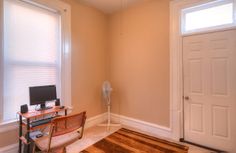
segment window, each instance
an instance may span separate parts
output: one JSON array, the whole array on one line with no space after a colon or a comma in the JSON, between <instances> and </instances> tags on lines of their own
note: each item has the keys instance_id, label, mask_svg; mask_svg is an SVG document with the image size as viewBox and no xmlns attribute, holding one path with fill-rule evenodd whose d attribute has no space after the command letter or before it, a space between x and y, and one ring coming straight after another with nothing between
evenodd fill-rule
<instances>
[{"instance_id":1,"label":"window","mask_svg":"<svg viewBox=\"0 0 236 153\"><path fill-rule=\"evenodd\" d=\"M6 121L15 118L17 112L22 104L29 103L29 86L35 86L55 84L57 85L57 89L60 89L60 69L60 18L59 14L47 10L30 4L25 4L8 1L5 1L4 6L4 81L4 87L3 120Z\"/></svg>"},{"instance_id":2,"label":"window","mask_svg":"<svg viewBox=\"0 0 236 153\"><path fill-rule=\"evenodd\" d=\"M232 26L235 25L234 16L234 4L232 0L222 0L220 1L215 1L201 5L189 8L182 10L182 32L185 33L195 32L199 31L203 31L211 29L215 29Z\"/></svg>"},{"instance_id":3,"label":"window","mask_svg":"<svg viewBox=\"0 0 236 153\"><path fill-rule=\"evenodd\" d=\"M2 108L1 121L5 122L16 119L16 112L18 112L21 104L29 104L29 86L35 86L55 84L57 87L57 96L63 100L61 101L68 101L63 104L70 106L70 37L70 30L68 25L70 21L69 15L70 11L69 7L63 8L61 6L62 2L54 1L58 6L54 6L56 8L60 5L61 10L47 7L54 3L52 1L48 6L40 4L25 1L11 0L4 0L4 22L3 51L0 55L3 66L0 65L3 69L0 74L2 79L3 84L1 88L0 101ZM61 72L67 73L67 75L62 74Z\"/></svg>"}]
</instances>

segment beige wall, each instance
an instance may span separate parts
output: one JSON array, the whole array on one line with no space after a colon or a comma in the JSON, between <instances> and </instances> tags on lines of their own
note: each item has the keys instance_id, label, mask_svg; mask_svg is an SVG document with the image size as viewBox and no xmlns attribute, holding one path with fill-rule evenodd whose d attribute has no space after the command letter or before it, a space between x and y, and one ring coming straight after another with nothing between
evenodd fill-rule
<instances>
[{"instance_id":1,"label":"beige wall","mask_svg":"<svg viewBox=\"0 0 236 153\"><path fill-rule=\"evenodd\" d=\"M79 112L85 110L87 111L88 117L91 117L99 114L105 111L103 104L101 101L101 86L103 82L106 78L106 66L107 44L107 16L101 12L93 8L82 5L76 0L63 0L71 5L72 13L72 70L72 104L75 112Z\"/></svg>"},{"instance_id":2,"label":"beige wall","mask_svg":"<svg viewBox=\"0 0 236 153\"><path fill-rule=\"evenodd\" d=\"M113 85L114 91L112 96L113 112L130 117L164 126L169 127L169 0L150 0L149 1L135 6L125 11L114 14L110 16L109 21L110 47L109 45L110 57L110 79Z\"/></svg>"},{"instance_id":3,"label":"beige wall","mask_svg":"<svg viewBox=\"0 0 236 153\"><path fill-rule=\"evenodd\" d=\"M101 87L102 83L106 78L107 73L106 66L107 44L107 16L101 12L93 8L81 5L77 0L62 0L71 5L72 16L71 20L72 20L72 74L72 104L74 109L73 112L78 112L86 110L89 118L90 117L103 113L105 110L102 102L101 101ZM0 147L1 147L18 142L17 135L17 131L15 130L4 133L0 133Z\"/></svg>"}]
</instances>

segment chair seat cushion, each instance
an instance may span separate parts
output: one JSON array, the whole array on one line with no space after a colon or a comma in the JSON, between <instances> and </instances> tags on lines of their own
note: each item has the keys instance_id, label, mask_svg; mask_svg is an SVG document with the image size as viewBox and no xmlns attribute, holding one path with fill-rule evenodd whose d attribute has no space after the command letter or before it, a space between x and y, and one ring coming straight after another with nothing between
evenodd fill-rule
<instances>
[{"instance_id":1,"label":"chair seat cushion","mask_svg":"<svg viewBox=\"0 0 236 153\"><path fill-rule=\"evenodd\" d=\"M58 148L63 147L72 143L79 139L81 135L80 134L77 130L63 135L52 137L50 149L52 150ZM36 140L35 139L35 143L37 146L41 151L45 151L48 150L49 138L51 137L47 136L45 136L40 138Z\"/></svg>"}]
</instances>

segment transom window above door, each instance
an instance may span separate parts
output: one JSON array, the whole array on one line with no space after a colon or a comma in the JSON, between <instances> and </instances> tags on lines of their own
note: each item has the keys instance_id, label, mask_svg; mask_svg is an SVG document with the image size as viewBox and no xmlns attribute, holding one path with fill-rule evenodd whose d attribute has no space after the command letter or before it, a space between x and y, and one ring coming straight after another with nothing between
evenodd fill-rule
<instances>
[{"instance_id":1,"label":"transom window above door","mask_svg":"<svg viewBox=\"0 0 236 153\"><path fill-rule=\"evenodd\" d=\"M218 1L214 1L199 5L183 9L182 12L182 34L186 34L206 31L219 29L232 27L236 25L235 12L235 1L233 0L216 0Z\"/></svg>"}]
</instances>

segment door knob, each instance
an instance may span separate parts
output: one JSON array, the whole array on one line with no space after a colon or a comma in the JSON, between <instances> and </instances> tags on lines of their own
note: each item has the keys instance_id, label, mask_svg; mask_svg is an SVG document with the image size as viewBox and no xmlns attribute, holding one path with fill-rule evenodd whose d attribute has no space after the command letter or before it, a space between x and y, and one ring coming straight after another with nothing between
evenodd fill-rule
<instances>
[{"instance_id":1,"label":"door knob","mask_svg":"<svg viewBox=\"0 0 236 153\"><path fill-rule=\"evenodd\" d=\"M189 100L190 99L189 96L184 96L184 97L185 100Z\"/></svg>"}]
</instances>

